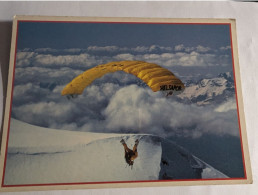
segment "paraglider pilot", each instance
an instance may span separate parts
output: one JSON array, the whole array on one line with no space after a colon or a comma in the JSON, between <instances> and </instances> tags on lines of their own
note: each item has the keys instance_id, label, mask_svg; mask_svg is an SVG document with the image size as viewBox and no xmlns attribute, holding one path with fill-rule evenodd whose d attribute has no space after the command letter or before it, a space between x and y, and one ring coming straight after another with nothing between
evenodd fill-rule
<instances>
[{"instance_id":1,"label":"paraglider pilot","mask_svg":"<svg viewBox=\"0 0 258 195\"><path fill-rule=\"evenodd\" d=\"M126 162L130 165L128 166L132 166L134 164L134 160L138 157L137 147L139 143L139 142L138 138L135 142L135 146L134 144L133 150L132 150L128 148L126 143L125 142L123 138L120 142L121 142L124 147L125 153L125 158Z\"/></svg>"}]
</instances>

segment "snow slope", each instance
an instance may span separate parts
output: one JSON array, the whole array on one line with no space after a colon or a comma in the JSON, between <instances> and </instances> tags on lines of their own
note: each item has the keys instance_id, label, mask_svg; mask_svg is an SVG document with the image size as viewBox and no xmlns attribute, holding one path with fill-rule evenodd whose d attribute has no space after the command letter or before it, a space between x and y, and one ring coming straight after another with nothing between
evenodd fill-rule
<instances>
[{"instance_id":1,"label":"snow slope","mask_svg":"<svg viewBox=\"0 0 258 195\"><path fill-rule=\"evenodd\" d=\"M58 183L98 182L113 181L122 181L180 179L217 178L225 178L227 176L203 162L176 144L154 135L138 134L112 134L80 132L50 129L34 126L12 119L11 122L9 143L5 176L4 181L5 185L35 184ZM132 148L136 139L140 140L138 147L138 151L139 155L132 168L127 166L124 157L124 149L119 141L124 138L129 148Z\"/></svg>"},{"instance_id":2,"label":"snow slope","mask_svg":"<svg viewBox=\"0 0 258 195\"><path fill-rule=\"evenodd\" d=\"M234 87L234 81L230 73L229 72L225 73L220 73L217 77L209 79L203 79L197 82L193 82L189 81L186 85L185 91L176 97L180 100L185 100L183 101L191 103L195 103L198 105L206 105L212 103L220 103L224 101L228 98L233 96L235 92Z\"/></svg>"}]
</instances>

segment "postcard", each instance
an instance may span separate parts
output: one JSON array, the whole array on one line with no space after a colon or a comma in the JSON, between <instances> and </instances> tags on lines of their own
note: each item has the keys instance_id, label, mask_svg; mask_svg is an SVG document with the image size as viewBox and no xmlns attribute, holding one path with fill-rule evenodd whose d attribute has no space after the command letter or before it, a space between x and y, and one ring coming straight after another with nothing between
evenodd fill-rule
<instances>
[{"instance_id":1,"label":"postcard","mask_svg":"<svg viewBox=\"0 0 258 195\"><path fill-rule=\"evenodd\" d=\"M252 182L245 123L238 57L236 33L236 23L234 19L170 19L148 18L101 18L67 17L15 16L13 23L12 45L1 151L1 191L8 191L128 187L229 184L247 184Z\"/></svg>"}]
</instances>

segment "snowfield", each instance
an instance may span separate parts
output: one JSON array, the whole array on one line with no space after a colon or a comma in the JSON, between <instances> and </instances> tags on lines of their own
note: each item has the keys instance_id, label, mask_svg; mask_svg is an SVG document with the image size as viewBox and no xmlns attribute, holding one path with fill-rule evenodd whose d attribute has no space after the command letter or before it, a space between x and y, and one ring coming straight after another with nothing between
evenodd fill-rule
<instances>
[{"instance_id":1,"label":"snowfield","mask_svg":"<svg viewBox=\"0 0 258 195\"><path fill-rule=\"evenodd\" d=\"M191 154L183 148L170 141L157 136L145 134L112 134L83 132L60 130L50 129L34 126L11 118L7 160L4 181L5 185L39 184L58 183L106 182L123 181L158 180L189 179L214 178L227 178L227 176ZM129 148L133 148L134 143L136 139L140 140L138 147L138 158L136 158L132 168L127 165L124 158L124 149L120 141L123 137Z\"/></svg>"},{"instance_id":2,"label":"snowfield","mask_svg":"<svg viewBox=\"0 0 258 195\"><path fill-rule=\"evenodd\" d=\"M234 96L235 91L233 78L229 72L226 73L222 73L217 76L217 77L209 79L203 79L197 82L188 81L190 82L186 84L186 87L184 91L184 92L178 95L178 99L184 100L189 103L196 103L196 104L201 106L208 105L214 103L221 103L225 101L227 99Z\"/></svg>"}]
</instances>

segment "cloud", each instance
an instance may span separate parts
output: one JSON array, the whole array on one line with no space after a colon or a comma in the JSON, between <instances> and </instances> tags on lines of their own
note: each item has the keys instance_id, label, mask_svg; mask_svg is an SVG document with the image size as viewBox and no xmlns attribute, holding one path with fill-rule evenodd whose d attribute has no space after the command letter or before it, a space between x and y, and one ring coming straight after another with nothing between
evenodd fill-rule
<instances>
[{"instance_id":1,"label":"cloud","mask_svg":"<svg viewBox=\"0 0 258 195\"><path fill-rule=\"evenodd\" d=\"M51 126L51 124L56 123L61 123L72 122L73 114L77 112L76 111L75 106L71 103L59 102L61 103L51 102L45 102L43 101L41 102L26 104L16 107L13 109L15 117L19 119L20 120L28 122L28 123L37 125L47 127Z\"/></svg>"},{"instance_id":2,"label":"cloud","mask_svg":"<svg viewBox=\"0 0 258 195\"><path fill-rule=\"evenodd\" d=\"M172 48L170 47L166 47L157 45L153 45L149 47L149 52L155 52L156 50L156 52L160 51L161 52L165 52L172 51Z\"/></svg>"},{"instance_id":3,"label":"cloud","mask_svg":"<svg viewBox=\"0 0 258 195\"><path fill-rule=\"evenodd\" d=\"M174 49L176 51L183 51L185 48L183 44L179 44L181 45L176 45Z\"/></svg>"},{"instance_id":4,"label":"cloud","mask_svg":"<svg viewBox=\"0 0 258 195\"><path fill-rule=\"evenodd\" d=\"M221 105L216 109L210 106L200 107L193 105L186 105L176 102L173 98L165 98L159 93L154 93L148 88L143 88L136 85L122 86L118 84L110 83L103 83L100 85L92 85L86 88L83 94L74 99L68 100L59 93L64 86L57 86L51 91L34 86L31 84L22 85L15 88L16 103L13 109L13 116L18 119L32 124L52 128L58 128L62 129L111 133L145 133L154 134L166 137L174 135L190 137L199 137L206 133L214 134L222 136L226 134L238 136L237 114L234 108L227 109L227 105L233 104L233 100ZM37 94L43 94L42 98L36 99ZM19 102L19 97L23 97L23 102Z\"/></svg>"},{"instance_id":5,"label":"cloud","mask_svg":"<svg viewBox=\"0 0 258 195\"><path fill-rule=\"evenodd\" d=\"M76 53L85 52L85 49L75 48L71 48L69 49L65 49L62 51L69 53Z\"/></svg>"},{"instance_id":6,"label":"cloud","mask_svg":"<svg viewBox=\"0 0 258 195\"><path fill-rule=\"evenodd\" d=\"M37 101L37 102L41 101L46 97L49 92L49 90L48 89L40 88L40 86L34 85L32 84L34 83L28 83L24 84L16 85L14 89L13 96L13 106L15 107L21 105L27 104L33 102L33 101Z\"/></svg>"},{"instance_id":7,"label":"cloud","mask_svg":"<svg viewBox=\"0 0 258 195\"><path fill-rule=\"evenodd\" d=\"M47 127L58 127L60 128L64 126L68 127L69 126L74 127L74 130L78 130L78 128L91 120L99 120L103 119L101 112L107 105L110 98L119 88L118 84L107 83L103 83L99 86L95 85L92 85L86 88L83 94L74 99L69 100L65 97L61 96L61 92L65 85L59 85L52 87L54 89L44 88L36 83L29 83L24 85L17 85L14 90L14 94L12 114L17 119L36 125ZM73 130L72 128L67 130Z\"/></svg>"},{"instance_id":8,"label":"cloud","mask_svg":"<svg viewBox=\"0 0 258 195\"><path fill-rule=\"evenodd\" d=\"M230 98L230 99L218 106L215 110L217 112L227 112L231 110L236 110L237 108L236 103L236 99L234 98Z\"/></svg>"},{"instance_id":9,"label":"cloud","mask_svg":"<svg viewBox=\"0 0 258 195\"><path fill-rule=\"evenodd\" d=\"M48 83L51 84L61 85L65 84L69 82L75 77L83 72L82 70L74 69L67 67L53 68L55 67L39 67L35 66L37 67L20 67L15 69L15 85L19 85L23 84L32 83L35 85L39 85Z\"/></svg>"},{"instance_id":10,"label":"cloud","mask_svg":"<svg viewBox=\"0 0 258 195\"><path fill-rule=\"evenodd\" d=\"M190 137L200 136L206 133L211 133L219 135L223 135L228 134L238 136L237 116L236 112L232 110L225 112L214 112L212 107L199 107L192 105L186 105L158 96L150 90L141 88L135 85L132 85L121 89L112 97L107 107L103 112L105 117L106 125L104 128L112 132L116 131L121 132L121 130L128 132L148 133L166 136L170 136L175 134L183 136L192 136Z\"/></svg>"},{"instance_id":11,"label":"cloud","mask_svg":"<svg viewBox=\"0 0 258 195\"><path fill-rule=\"evenodd\" d=\"M127 48L120 48L116 46L101 46L103 47L99 46L90 46L86 49L89 51L98 52L100 51L113 52L124 50L127 50Z\"/></svg>"},{"instance_id":12,"label":"cloud","mask_svg":"<svg viewBox=\"0 0 258 195\"><path fill-rule=\"evenodd\" d=\"M147 46L138 46L133 48L113 46L90 46L86 49L74 48L59 50L48 48L41 48L33 50L29 49L26 49L17 53L17 65L20 66L58 67L71 67L79 69L87 69L94 66L112 61L125 60L141 60L159 64L167 67L178 66L198 66L202 67L207 66L229 66L231 62L231 57L226 51L230 46L221 47L220 50L226 52L221 52L219 53L208 47L198 45L194 47L187 47L181 44L174 47L175 48L155 45Z\"/></svg>"},{"instance_id":13,"label":"cloud","mask_svg":"<svg viewBox=\"0 0 258 195\"><path fill-rule=\"evenodd\" d=\"M37 55L34 59L34 63L40 66L54 66L52 65L59 66L73 66L71 65L78 66L87 67L91 66L97 62L98 61L98 63L101 63L101 60L98 60L95 57L85 53L77 55L60 55L56 56L48 54L46 55L41 54Z\"/></svg>"},{"instance_id":14,"label":"cloud","mask_svg":"<svg viewBox=\"0 0 258 195\"><path fill-rule=\"evenodd\" d=\"M135 60L135 56L131 54L127 53L123 53L125 54L121 54L114 56L115 61L116 60L120 60L118 61L122 60L120 61L127 60Z\"/></svg>"},{"instance_id":15,"label":"cloud","mask_svg":"<svg viewBox=\"0 0 258 195\"><path fill-rule=\"evenodd\" d=\"M39 53L55 53L59 51L57 49L47 48L38 48L34 50L34 52Z\"/></svg>"},{"instance_id":16,"label":"cloud","mask_svg":"<svg viewBox=\"0 0 258 195\"><path fill-rule=\"evenodd\" d=\"M205 53L211 50L211 48L202 46L200 45L199 45L196 47L196 51L199 52Z\"/></svg>"},{"instance_id":17,"label":"cloud","mask_svg":"<svg viewBox=\"0 0 258 195\"><path fill-rule=\"evenodd\" d=\"M17 61L16 65L24 67L28 66L51 67L62 67L67 66L72 67L87 68L97 64L102 64L100 63L106 62L105 57L101 58L96 58L96 56L85 53L73 54L74 55L68 54L59 55L53 54L42 54L34 52L26 52L21 51L17 52Z\"/></svg>"},{"instance_id":18,"label":"cloud","mask_svg":"<svg viewBox=\"0 0 258 195\"><path fill-rule=\"evenodd\" d=\"M219 56L215 54L207 54L199 53L194 51L190 53L181 52L173 53L152 54L147 54L140 56L135 56L135 59L140 60L142 60L154 63L160 64L160 65L168 67L179 66L205 67L210 66L226 66L230 65L230 57L226 55L219 55Z\"/></svg>"},{"instance_id":19,"label":"cloud","mask_svg":"<svg viewBox=\"0 0 258 195\"><path fill-rule=\"evenodd\" d=\"M136 52L148 52L149 51L149 47L143 46L138 46L132 49L132 50Z\"/></svg>"},{"instance_id":20,"label":"cloud","mask_svg":"<svg viewBox=\"0 0 258 195\"><path fill-rule=\"evenodd\" d=\"M31 62L36 55L36 53L35 52L25 51L19 51L18 53L17 51L16 60L16 66L20 66L29 65L31 64Z\"/></svg>"},{"instance_id":21,"label":"cloud","mask_svg":"<svg viewBox=\"0 0 258 195\"><path fill-rule=\"evenodd\" d=\"M177 44L174 48L175 51L185 52L189 53L195 51L201 53L206 53L210 51L211 51L213 50L209 47L206 47L199 45L195 47L187 47L182 44L178 45Z\"/></svg>"},{"instance_id":22,"label":"cloud","mask_svg":"<svg viewBox=\"0 0 258 195\"><path fill-rule=\"evenodd\" d=\"M156 63L169 69L174 69L175 66L186 67L212 67L226 65L230 64L230 56L223 52L220 53L212 52L210 48L199 46L186 48L184 45L179 45L174 48L154 45L152 46L142 46L131 48L112 46L99 47L95 46L85 49L76 48L59 51L51 50L51 48L43 48L36 50L26 49L17 53L17 66L15 72L15 83L12 114L16 118L32 124L46 127L73 130L101 132L116 132L123 133L127 132L142 133L151 133L165 136L176 135L197 137L207 133L219 134L220 135L228 134L236 136L238 135L236 119L237 115L234 108L234 104L233 100L219 106L215 109L212 107L207 106L203 108L192 105L186 105L178 103L172 98L168 99L164 98L161 94L152 92L141 80L134 76L123 72L118 72L106 75L94 81L90 86L85 89L83 94L74 99L68 100L61 95L62 88L75 77L84 71L96 65L112 61L127 60L141 60Z\"/></svg>"},{"instance_id":23,"label":"cloud","mask_svg":"<svg viewBox=\"0 0 258 195\"><path fill-rule=\"evenodd\" d=\"M143 46L131 47L127 47L109 46L89 46L87 49L87 51L92 52L117 52L122 53L126 52L137 53L147 53L166 52L174 50L170 47L166 47L157 45L152 45L150 46Z\"/></svg>"},{"instance_id":24,"label":"cloud","mask_svg":"<svg viewBox=\"0 0 258 195\"><path fill-rule=\"evenodd\" d=\"M231 46L225 46L218 48L223 51L227 50L231 50Z\"/></svg>"}]
</instances>

